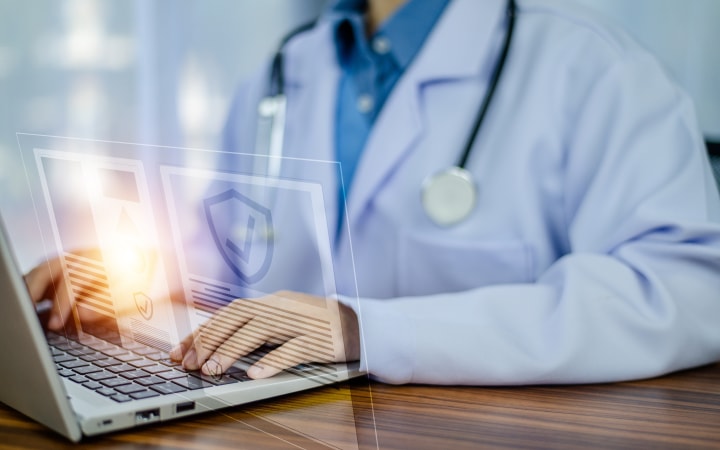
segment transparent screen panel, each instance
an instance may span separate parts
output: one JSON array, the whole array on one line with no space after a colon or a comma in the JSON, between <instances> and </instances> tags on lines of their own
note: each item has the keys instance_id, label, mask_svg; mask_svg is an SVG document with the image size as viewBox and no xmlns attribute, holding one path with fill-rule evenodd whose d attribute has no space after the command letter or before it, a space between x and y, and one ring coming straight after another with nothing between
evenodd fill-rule
<instances>
[{"instance_id":1,"label":"transparent screen panel","mask_svg":"<svg viewBox=\"0 0 720 450\"><path fill-rule=\"evenodd\" d=\"M65 290L72 303L72 317L65 332L83 337L95 333L100 322L103 330L118 333L120 345L131 350L138 342L166 353L195 331L213 329L194 345L219 351L251 319L268 326L274 336L263 340L256 350L238 357L229 372L240 373L265 356L264 364L279 364L267 355L300 335L308 337L284 356L293 366L253 388L238 389L228 375L203 376L198 372L186 395L198 402L198 408L211 409L334 383L357 375L357 364L324 364L344 353L344 338L329 333L339 314L338 303L329 299L356 295L352 267L338 267L332 251L337 228L337 163L288 159L273 162L273 176L268 176L268 158L243 154L19 134L21 154L46 259L59 261L62 273L56 288ZM352 425L354 416L352 388L340 387L324 402L312 402L311 410L327 408L329 415ZM358 440L344 432L337 436L320 425L315 436L309 428L301 432L333 447L358 448ZM290 430L306 422L304 409L280 407L266 418ZM294 293L313 297L313 302L296 307ZM196 399L195 392L207 391L206 399ZM269 308L265 302L268 298L280 299ZM219 386L224 389L214 394L206 388ZM343 279L343 291L338 290L337 279Z\"/></svg>"}]
</instances>

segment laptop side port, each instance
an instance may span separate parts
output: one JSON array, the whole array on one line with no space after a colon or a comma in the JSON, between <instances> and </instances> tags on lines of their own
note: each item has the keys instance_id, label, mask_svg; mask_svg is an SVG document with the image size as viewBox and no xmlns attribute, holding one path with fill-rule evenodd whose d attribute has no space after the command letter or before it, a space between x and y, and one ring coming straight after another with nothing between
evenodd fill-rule
<instances>
[{"instance_id":1,"label":"laptop side port","mask_svg":"<svg viewBox=\"0 0 720 450\"><path fill-rule=\"evenodd\" d=\"M158 408L153 409L141 411L136 412L135 419L135 423L140 424L145 423L161 419L160 418L160 411L161 410Z\"/></svg>"},{"instance_id":2,"label":"laptop side port","mask_svg":"<svg viewBox=\"0 0 720 450\"><path fill-rule=\"evenodd\" d=\"M177 414L182 413L194 410L195 408L195 402L193 401L187 401L189 402L185 402L176 404L175 411Z\"/></svg>"}]
</instances>

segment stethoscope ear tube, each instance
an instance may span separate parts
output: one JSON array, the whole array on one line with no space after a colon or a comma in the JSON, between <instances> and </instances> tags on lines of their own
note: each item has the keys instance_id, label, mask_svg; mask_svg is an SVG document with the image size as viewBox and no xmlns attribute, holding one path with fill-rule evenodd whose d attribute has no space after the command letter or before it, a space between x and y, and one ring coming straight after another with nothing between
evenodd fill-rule
<instances>
[{"instance_id":1,"label":"stethoscope ear tube","mask_svg":"<svg viewBox=\"0 0 720 450\"><path fill-rule=\"evenodd\" d=\"M316 19L299 26L291 31L285 36L283 38L275 54L271 65L270 84L270 96L283 95L285 83L284 76L284 56L283 52L286 44L293 38L298 35L313 28L317 24L317 19Z\"/></svg>"},{"instance_id":2,"label":"stethoscope ear tube","mask_svg":"<svg viewBox=\"0 0 720 450\"><path fill-rule=\"evenodd\" d=\"M280 175L284 141L287 102L285 93L284 66L284 47L293 37L314 27L317 20L313 20L300 26L292 31L283 38L273 58L271 65L269 92L267 96L261 99L258 105L258 119L255 142L257 155L265 155L267 159L266 176L276 179ZM261 174L261 167L256 167L257 172Z\"/></svg>"}]
</instances>

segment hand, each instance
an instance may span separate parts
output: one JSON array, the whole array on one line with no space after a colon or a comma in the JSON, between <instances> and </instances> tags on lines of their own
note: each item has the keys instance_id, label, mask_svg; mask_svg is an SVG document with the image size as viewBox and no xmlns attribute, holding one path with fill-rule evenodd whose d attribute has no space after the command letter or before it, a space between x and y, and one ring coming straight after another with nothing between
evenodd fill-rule
<instances>
[{"instance_id":1,"label":"hand","mask_svg":"<svg viewBox=\"0 0 720 450\"><path fill-rule=\"evenodd\" d=\"M109 285L107 294L113 298L113 310L116 318L132 312L134 307L132 301L127 301L128 296L123 294L130 288L147 292L153 286L152 279L157 273L155 269L156 251L144 248L123 246L119 244L102 252L98 247L74 251L70 256L49 258L25 275L25 281L31 298L35 304L43 300L52 300L52 305L47 325L50 330L60 330L67 322L74 308L80 322L87 324L99 324L109 317L93 311L91 307L73 308L76 304L93 298L99 287L82 275L78 275L71 284L64 275L63 264L68 264L69 271L75 266L76 271L85 271L84 264L91 267L102 266L105 274L97 276L104 278Z\"/></svg>"},{"instance_id":2,"label":"hand","mask_svg":"<svg viewBox=\"0 0 720 450\"><path fill-rule=\"evenodd\" d=\"M289 291L283 291L257 299L238 299L221 309L192 335L185 338L171 353L171 358L182 363L187 370L200 370L207 375L216 376L227 370L238 358L251 352L266 343L280 345L251 366L246 373L252 378L267 378L296 365L309 362L327 363L352 361L359 359L359 335L357 318L353 310L337 301Z\"/></svg>"},{"instance_id":3,"label":"hand","mask_svg":"<svg viewBox=\"0 0 720 450\"><path fill-rule=\"evenodd\" d=\"M44 300L51 300L52 304L47 327L56 331L62 329L70 316L76 298L70 296L62 268L63 260L59 257L54 257L36 266L24 277L26 285L32 301L36 304ZM80 320L89 322L102 320L102 316L87 309L83 308ZM78 254L90 255L98 250L88 250Z\"/></svg>"}]
</instances>

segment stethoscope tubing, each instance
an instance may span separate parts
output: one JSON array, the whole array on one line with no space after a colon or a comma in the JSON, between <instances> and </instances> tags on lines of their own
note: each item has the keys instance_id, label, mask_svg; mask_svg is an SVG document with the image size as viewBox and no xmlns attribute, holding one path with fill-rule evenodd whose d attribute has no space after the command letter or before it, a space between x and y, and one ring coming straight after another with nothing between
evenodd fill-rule
<instances>
[{"instance_id":1,"label":"stethoscope tubing","mask_svg":"<svg viewBox=\"0 0 720 450\"><path fill-rule=\"evenodd\" d=\"M476 141L494 97L505 67L513 38L517 9L515 0L508 0L506 11L508 25L500 54L469 136L456 165L428 177L421 187L421 202L428 217L440 226L454 225L469 216L475 206L478 187L471 174L466 167ZM269 83L269 96L262 101L267 105L274 105L276 113L264 115L272 122L272 136L269 155L272 164L278 165L282 154L282 142L284 134L286 101L285 97L284 48L289 41L297 35L313 28L318 21L314 20L295 29L283 38L273 58ZM269 173L279 175L276 168ZM261 103L260 116L263 116ZM281 131L276 129L282 127Z\"/></svg>"},{"instance_id":2,"label":"stethoscope tubing","mask_svg":"<svg viewBox=\"0 0 720 450\"><path fill-rule=\"evenodd\" d=\"M460 157L456 166L464 170L477 137L496 92L498 84L501 78L509 52L514 32L514 28L516 16L516 5L515 0L508 0L508 4L506 12L508 20L508 25L501 53L489 83L489 85L474 123L470 136Z\"/></svg>"}]
</instances>

